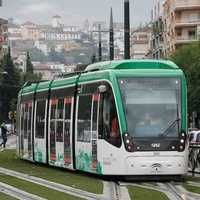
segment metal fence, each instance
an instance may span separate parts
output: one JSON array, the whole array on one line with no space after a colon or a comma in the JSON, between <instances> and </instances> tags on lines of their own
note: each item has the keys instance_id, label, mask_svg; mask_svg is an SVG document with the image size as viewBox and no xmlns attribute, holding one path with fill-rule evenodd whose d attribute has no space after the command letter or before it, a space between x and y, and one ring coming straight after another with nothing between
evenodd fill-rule
<instances>
[{"instance_id":1,"label":"metal fence","mask_svg":"<svg viewBox=\"0 0 200 200\"><path fill-rule=\"evenodd\" d=\"M189 145L189 151L188 166L188 171L193 173L191 174L194 175L194 173L200 173L200 144L198 145L194 144L196 145Z\"/></svg>"}]
</instances>

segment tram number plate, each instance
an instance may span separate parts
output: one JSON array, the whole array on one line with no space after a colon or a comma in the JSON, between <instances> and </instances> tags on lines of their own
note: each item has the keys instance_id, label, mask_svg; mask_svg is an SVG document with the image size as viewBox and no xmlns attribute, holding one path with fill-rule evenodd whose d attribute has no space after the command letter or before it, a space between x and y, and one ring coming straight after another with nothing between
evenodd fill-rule
<instances>
[{"instance_id":1,"label":"tram number plate","mask_svg":"<svg viewBox=\"0 0 200 200\"><path fill-rule=\"evenodd\" d=\"M154 156L159 156L161 154L158 152L154 152Z\"/></svg>"}]
</instances>

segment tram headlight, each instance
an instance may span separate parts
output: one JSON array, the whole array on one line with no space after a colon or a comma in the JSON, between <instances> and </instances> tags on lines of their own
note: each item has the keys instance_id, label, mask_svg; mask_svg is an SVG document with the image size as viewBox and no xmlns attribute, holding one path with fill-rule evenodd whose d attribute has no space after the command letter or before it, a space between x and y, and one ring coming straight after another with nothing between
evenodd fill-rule
<instances>
[{"instance_id":1,"label":"tram headlight","mask_svg":"<svg viewBox=\"0 0 200 200\"><path fill-rule=\"evenodd\" d=\"M128 150L132 150L132 146L129 145L128 148Z\"/></svg>"},{"instance_id":2,"label":"tram headlight","mask_svg":"<svg viewBox=\"0 0 200 200\"><path fill-rule=\"evenodd\" d=\"M131 138L127 132L123 134L123 136L125 148L128 152L132 152L133 150L133 146Z\"/></svg>"},{"instance_id":3,"label":"tram headlight","mask_svg":"<svg viewBox=\"0 0 200 200\"><path fill-rule=\"evenodd\" d=\"M184 146L181 145L180 148L181 151L184 150Z\"/></svg>"},{"instance_id":4,"label":"tram headlight","mask_svg":"<svg viewBox=\"0 0 200 200\"><path fill-rule=\"evenodd\" d=\"M184 151L185 148L186 138L187 135L186 135L185 131L182 130L181 134L180 132L179 141L179 151Z\"/></svg>"},{"instance_id":5,"label":"tram headlight","mask_svg":"<svg viewBox=\"0 0 200 200\"><path fill-rule=\"evenodd\" d=\"M179 141L183 144L184 143L184 139L182 139Z\"/></svg>"}]
</instances>

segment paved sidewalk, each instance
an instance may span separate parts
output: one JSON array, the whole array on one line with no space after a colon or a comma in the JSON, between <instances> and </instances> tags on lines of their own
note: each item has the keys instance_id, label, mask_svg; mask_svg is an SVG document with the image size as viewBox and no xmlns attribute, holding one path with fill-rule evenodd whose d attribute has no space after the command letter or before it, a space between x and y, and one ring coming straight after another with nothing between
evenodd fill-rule
<instances>
[{"instance_id":1,"label":"paved sidewalk","mask_svg":"<svg viewBox=\"0 0 200 200\"><path fill-rule=\"evenodd\" d=\"M15 149L16 147L16 135L14 134L9 134L7 137L7 141L5 150L6 149ZM0 151L4 150L3 145L0 147ZM2 138L0 138L0 144L2 142Z\"/></svg>"}]
</instances>

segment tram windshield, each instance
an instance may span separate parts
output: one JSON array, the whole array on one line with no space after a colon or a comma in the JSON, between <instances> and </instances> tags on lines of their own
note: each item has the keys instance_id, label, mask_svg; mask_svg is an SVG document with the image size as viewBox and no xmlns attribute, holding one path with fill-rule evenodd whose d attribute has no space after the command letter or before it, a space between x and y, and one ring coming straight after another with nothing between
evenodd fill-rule
<instances>
[{"instance_id":1,"label":"tram windshield","mask_svg":"<svg viewBox=\"0 0 200 200\"><path fill-rule=\"evenodd\" d=\"M127 130L131 137L143 139L147 139L152 137L160 139L173 138L178 138L178 134L181 120L181 78L149 77L136 78L130 77L132 78L118 78L118 81L122 97L123 104L126 118Z\"/></svg>"}]
</instances>

